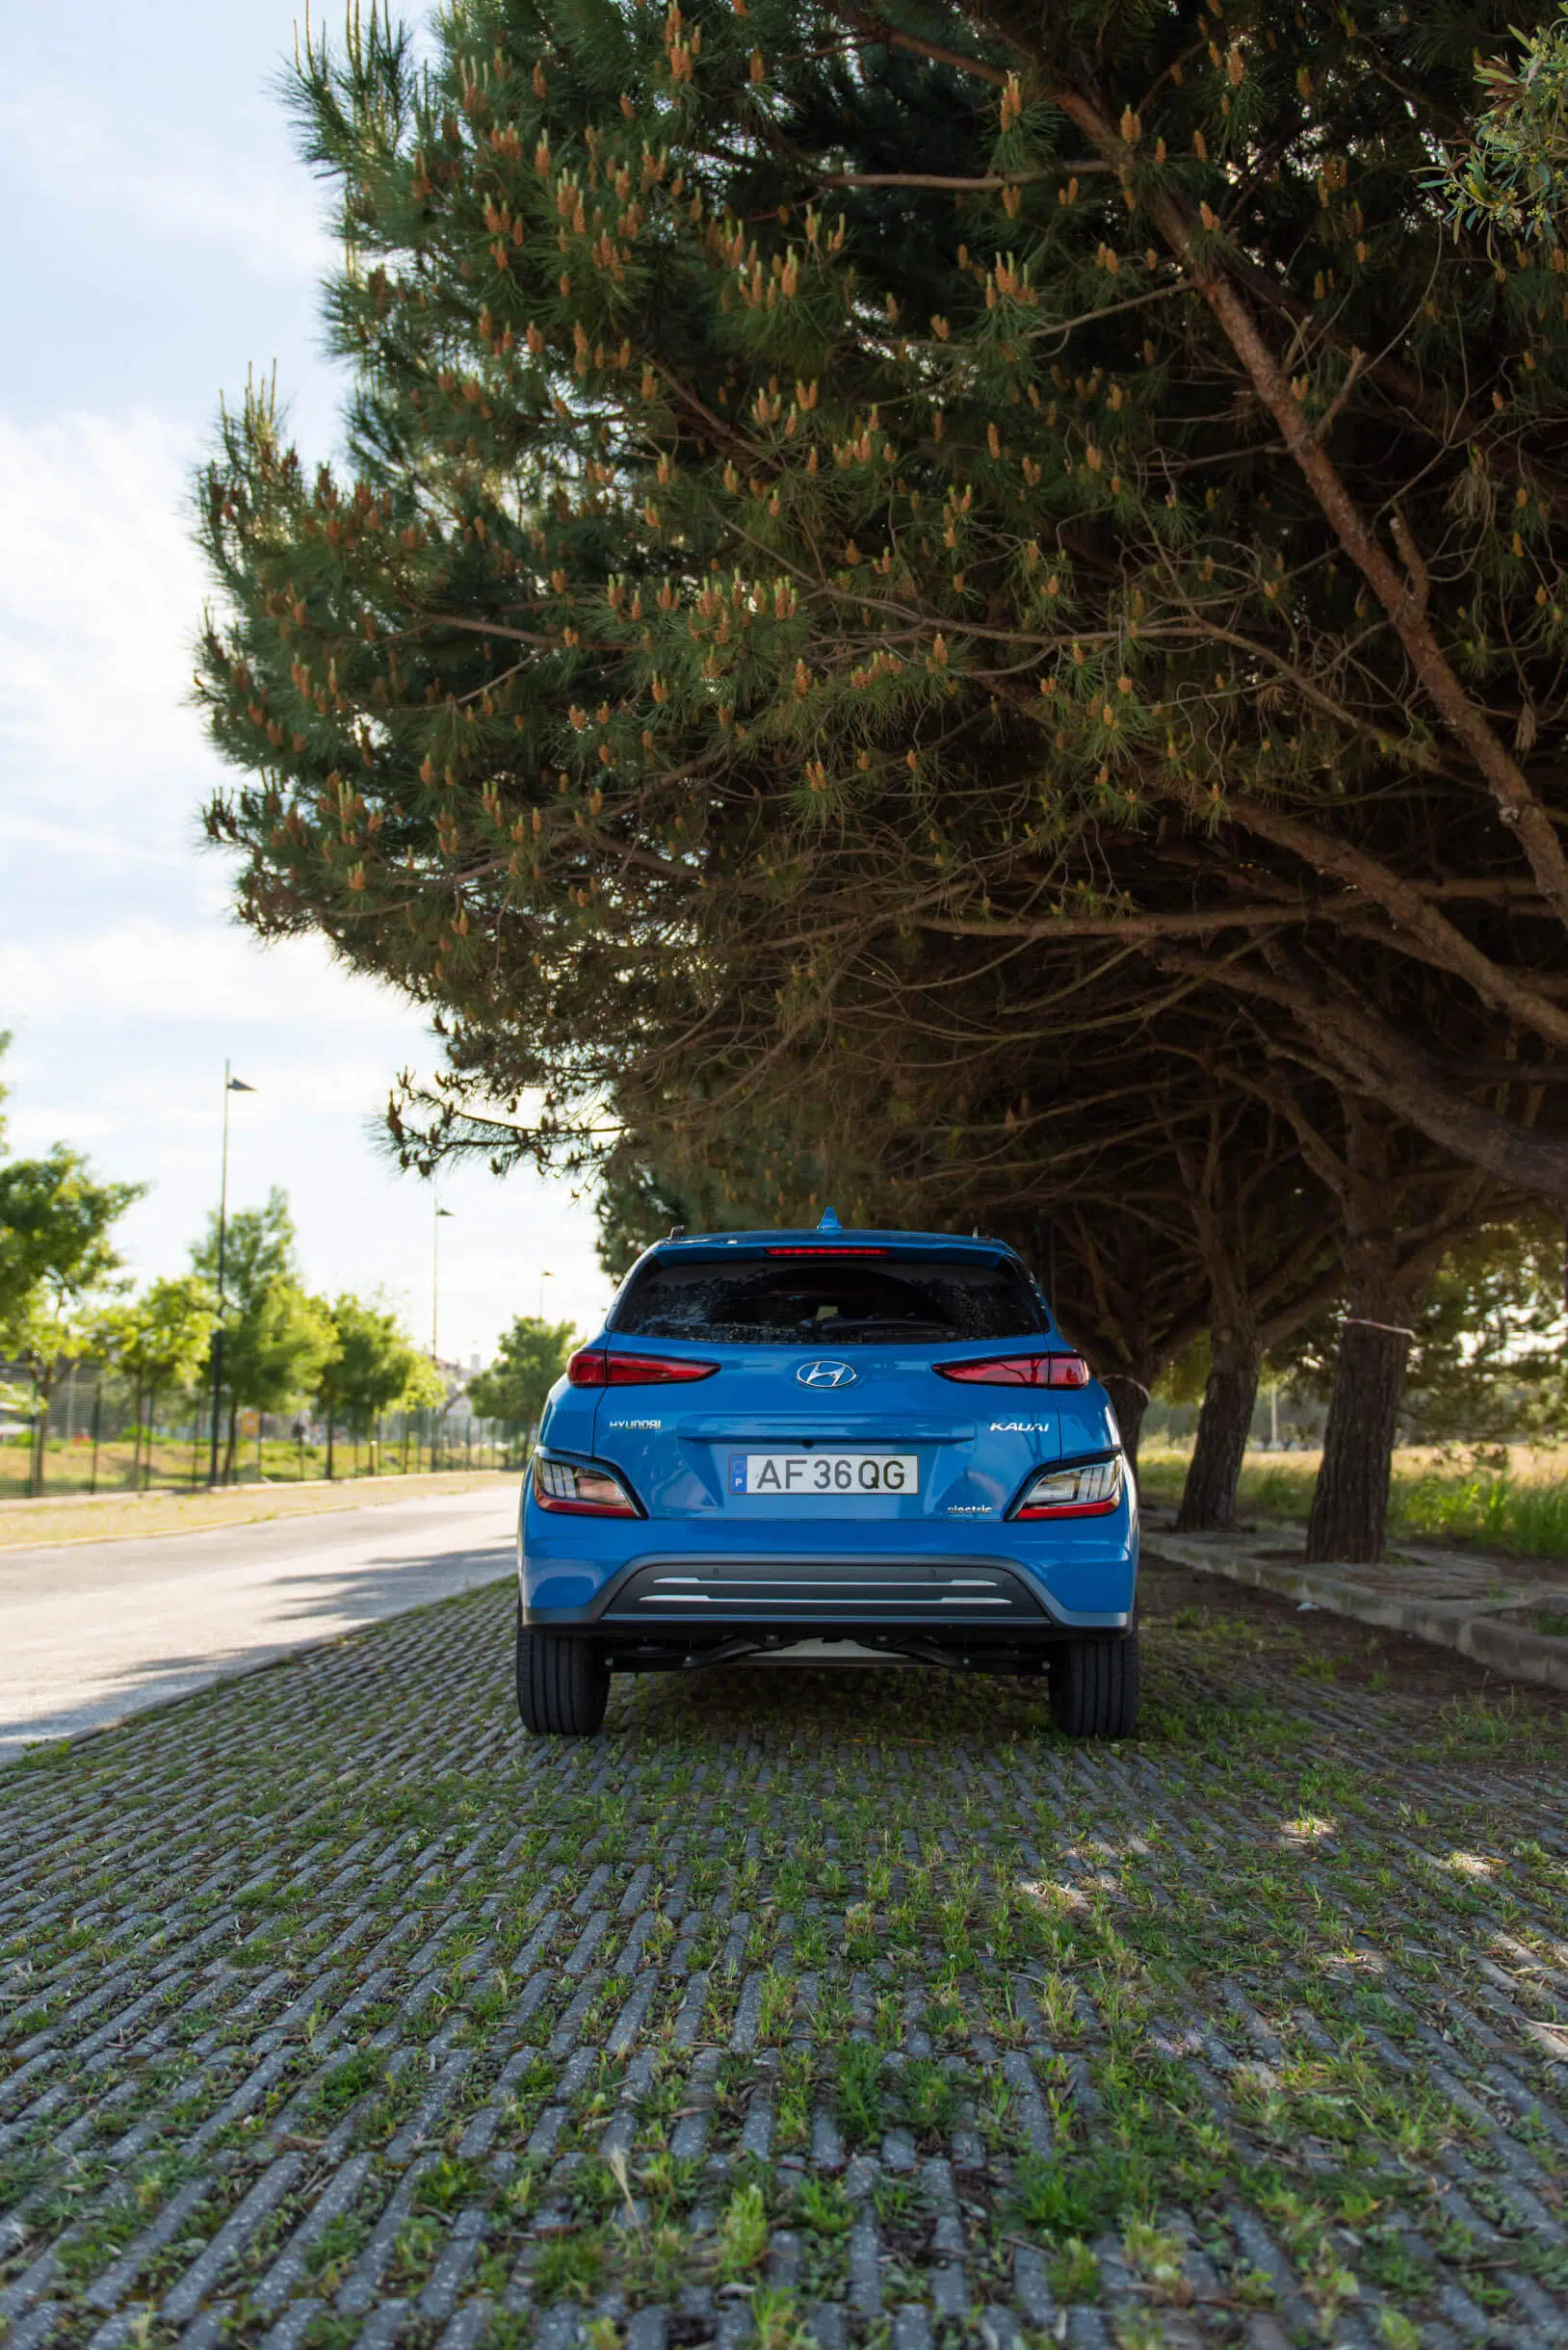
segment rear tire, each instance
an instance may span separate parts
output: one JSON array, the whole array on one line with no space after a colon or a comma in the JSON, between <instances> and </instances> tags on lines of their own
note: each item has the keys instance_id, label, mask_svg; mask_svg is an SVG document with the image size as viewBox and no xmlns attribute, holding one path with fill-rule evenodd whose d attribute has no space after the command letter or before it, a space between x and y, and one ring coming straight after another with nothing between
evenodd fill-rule
<instances>
[{"instance_id":1,"label":"rear tire","mask_svg":"<svg viewBox=\"0 0 1568 2350\"><path fill-rule=\"evenodd\" d=\"M588 1736L597 1732L603 1723L610 1686L610 1669L597 1643L589 1639L526 1628L519 1615L516 1637L516 1692L519 1714L526 1729L535 1735Z\"/></svg>"},{"instance_id":2,"label":"rear tire","mask_svg":"<svg viewBox=\"0 0 1568 2350\"><path fill-rule=\"evenodd\" d=\"M1068 1641L1053 1651L1049 1664L1051 1710L1056 1726L1069 1736L1113 1740L1131 1736L1137 1728L1139 1694L1138 1632L1135 1632L1111 1638L1085 1638Z\"/></svg>"}]
</instances>

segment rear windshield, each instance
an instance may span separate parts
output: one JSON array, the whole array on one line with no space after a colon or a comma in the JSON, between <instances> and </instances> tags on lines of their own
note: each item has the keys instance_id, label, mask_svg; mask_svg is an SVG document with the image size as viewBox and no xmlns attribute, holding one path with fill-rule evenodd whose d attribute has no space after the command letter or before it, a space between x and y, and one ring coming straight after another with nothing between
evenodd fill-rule
<instances>
[{"instance_id":1,"label":"rear windshield","mask_svg":"<svg viewBox=\"0 0 1568 2350\"><path fill-rule=\"evenodd\" d=\"M955 1257L901 1255L883 1262L772 1263L754 1259L724 1263L668 1255L655 1258L634 1281L611 1326L619 1334L714 1344L936 1344L980 1342L1037 1333L1050 1327L1036 1295L1016 1263Z\"/></svg>"}]
</instances>

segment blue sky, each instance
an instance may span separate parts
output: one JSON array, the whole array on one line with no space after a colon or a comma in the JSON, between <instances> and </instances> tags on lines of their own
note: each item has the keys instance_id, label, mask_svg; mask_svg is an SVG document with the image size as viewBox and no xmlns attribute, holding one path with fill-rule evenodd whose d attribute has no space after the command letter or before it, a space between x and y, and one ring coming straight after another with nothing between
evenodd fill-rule
<instances>
[{"instance_id":1,"label":"blue sky","mask_svg":"<svg viewBox=\"0 0 1568 2350\"><path fill-rule=\"evenodd\" d=\"M366 1132L399 1069L437 1062L423 1023L400 999L337 970L312 942L262 949L229 920L225 864L199 847L198 808L220 770L187 699L204 581L187 530L190 473L209 443L219 400L274 364L304 454L331 452L341 382L320 352L318 280L330 260L321 191L295 157L276 82L294 49L293 0L166 0L150 31L103 0L11 16L0 118L0 314L7 320L0 390L0 1020L16 1038L0 1069L13 1151L76 1141L104 1172L152 1186L121 1228L126 1257L139 1276L178 1269L216 1195L223 1058L257 1089L233 1105L229 1198L243 1206L280 1183L289 1192L312 1286L385 1291L405 1300L415 1335L430 1338L431 1189L379 1164ZM442 1183L441 1352L487 1353L513 1313L545 1310L591 1328L609 1292L593 1260L591 1215L562 1186L463 1168Z\"/></svg>"}]
</instances>

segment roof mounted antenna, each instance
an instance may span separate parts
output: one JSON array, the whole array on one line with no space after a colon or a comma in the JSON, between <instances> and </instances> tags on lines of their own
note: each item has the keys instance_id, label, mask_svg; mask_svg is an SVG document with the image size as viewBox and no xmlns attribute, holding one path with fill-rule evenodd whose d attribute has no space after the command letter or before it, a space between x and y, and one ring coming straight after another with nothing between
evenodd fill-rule
<instances>
[{"instance_id":1,"label":"roof mounted antenna","mask_svg":"<svg viewBox=\"0 0 1568 2350\"><path fill-rule=\"evenodd\" d=\"M687 1228L684 1223L676 1223L671 1227L667 1237L668 1240L677 1240L685 1236Z\"/></svg>"},{"instance_id":2,"label":"roof mounted antenna","mask_svg":"<svg viewBox=\"0 0 1568 2350\"><path fill-rule=\"evenodd\" d=\"M833 1206L827 1205L817 1228L820 1232L830 1233L839 1233L843 1228Z\"/></svg>"}]
</instances>

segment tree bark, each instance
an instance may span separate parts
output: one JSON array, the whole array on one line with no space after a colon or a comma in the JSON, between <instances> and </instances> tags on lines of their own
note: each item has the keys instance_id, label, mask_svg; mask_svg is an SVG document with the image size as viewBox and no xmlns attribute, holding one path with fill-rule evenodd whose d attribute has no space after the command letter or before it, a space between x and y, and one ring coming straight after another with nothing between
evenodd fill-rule
<instances>
[{"instance_id":1,"label":"tree bark","mask_svg":"<svg viewBox=\"0 0 1568 2350\"><path fill-rule=\"evenodd\" d=\"M1148 1389L1129 1374L1113 1371L1102 1373L1103 1383L1110 1394L1121 1438L1122 1449L1130 1469L1136 1477L1140 1431L1149 1399Z\"/></svg>"},{"instance_id":2,"label":"tree bark","mask_svg":"<svg viewBox=\"0 0 1568 2350\"><path fill-rule=\"evenodd\" d=\"M237 1399L231 1399L229 1410L227 1435L222 1481L226 1485L234 1484L236 1472L238 1406Z\"/></svg>"},{"instance_id":3,"label":"tree bark","mask_svg":"<svg viewBox=\"0 0 1568 2350\"><path fill-rule=\"evenodd\" d=\"M1223 268L1214 269L1193 248L1193 220L1183 199L1166 192L1148 202L1148 216L1211 310L1262 405L1272 414L1284 441L1330 527L1380 603L1432 705L1471 756L1503 824L1511 829L1547 901L1561 919L1568 920L1568 858L1549 814L1494 727L1487 710L1469 693L1446 657L1427 614L1425 564L1396 511L1391 528L1399 565L1391 559L1327 455L1321 435L1292 389L1287 371L1263 334L1239 286ZM1097 97L1058 79L1046 68L1055 101L1115 169L1133 161L1132 150Z\"/></svg>"},{"instance_id":4,"label":"tree bark","mask_svg":"<svg viewBox=\"0 0 1568 2350\"><path fill-rule=\"evenodd\" d=\"M1238 1484L1254 1411L1261 1367L1261 1350L1254 1327L1235 1326L1214 1332L1212 1365L1206 1385L1193 1452L1176 1521L1176 1531L1224 1531L1233 1528Z\"/></svg>"},{"instance_id":5,"label":"tree bark","mask_svg":"<svg viewBox=\"0 0 1568 2350\"><path fill-rule=\"evenodd\" d=\"M332 1481L334 1475L334 1417L329 1407L327 1417L327 1442L326 1477L327 1481Z\"/></svg>"},{"instance_id":6,"label":"tree bark","mask_svg":"<svg viewBox=\"0 0 1568 2350\"><path fill-rule=\"evenodd\" d=\"M1392 1454L1409 1348L1410 1301L1387 1291L1354 1298L1342 1337L1325 1432L1321 1466L1314 1491L1305 1550L1308 1562L1374 1562L1381 1556L1385 1538Z\"/></svg>"},{"instance_id":7,"label":"tree bark","mask_svg":"<svg viewBox=\"0 0 1568 2350\"><path fill-rule=\"evenodd\" d=\"M1219 977L1229 992L1284 1007L1314 1049L1341 1071L1345 1080L1437 1145L1503 1182L1552 1198L1568 1198L1568 1138L1503 1115L1449 1083L1440 1065L1366 1002L1352 1004L1347 995L1332 1002L1311 975L1279 954L1267 973L1233 960L1221 969L1188 956L1163 952L1158 958L1162 970L1193 978ZM1517 1083L1529 1083L1529 1066L1521 1065Z\"/></svg>"}]
</instances>

